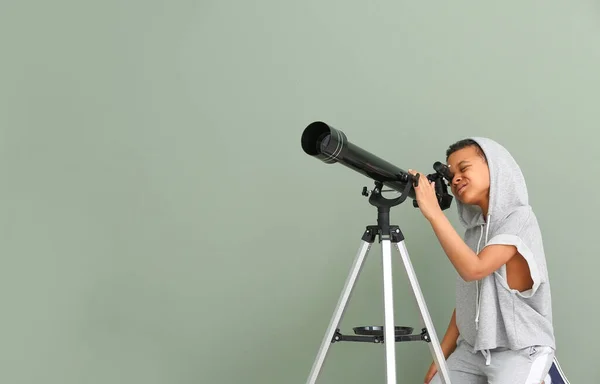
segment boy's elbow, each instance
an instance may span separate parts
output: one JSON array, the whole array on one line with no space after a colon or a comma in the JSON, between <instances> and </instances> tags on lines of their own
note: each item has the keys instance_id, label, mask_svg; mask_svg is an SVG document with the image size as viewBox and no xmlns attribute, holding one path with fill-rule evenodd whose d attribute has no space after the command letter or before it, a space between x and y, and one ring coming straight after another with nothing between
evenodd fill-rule
<instances>
[{"instance_id":1,"label":"boy's elbow","mask_svg":"<svg viewBox=\"0 0 600 384\"><path fill-rule=\"evenodd\" d=\"M469 274L463 273L462 275L461 273L461 278L466 282L472 282L478 280L480 280L473 274Z\"/></svg>"},{"instance_id":2,"label":"boy's elbow","mask_svg":"<svg viewBox=\"0 0 600 384\"><path fill-rule=\"evenodd\" d=\"M466 282L471 282L480 280L484 278L488 274L483 270L475 266L472 267L467 269L461 273L461 275L462 279Z\"/></svg>"}]
</instances>

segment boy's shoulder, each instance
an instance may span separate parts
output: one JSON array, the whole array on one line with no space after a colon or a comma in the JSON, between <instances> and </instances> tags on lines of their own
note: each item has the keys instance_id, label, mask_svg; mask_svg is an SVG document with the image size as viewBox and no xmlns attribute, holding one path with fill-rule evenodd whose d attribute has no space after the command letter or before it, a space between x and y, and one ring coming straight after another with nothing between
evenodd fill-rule
<instances>
[{"instance_id":1,"label":"boy's shoulder","mask_svg":"<svg viewBox=\"0 0 600 384\"><path fill-rule=\"evenodd\" d=\"M493 221L492 225L494 228L494 232L498 234L507 234L518 235L524 231L528 231L531 229L537 229L538 225L534 212L530 206L522 206L514 209L501 217L494 219L492 214L491 220Z\"/></svg>"}]
</instances>

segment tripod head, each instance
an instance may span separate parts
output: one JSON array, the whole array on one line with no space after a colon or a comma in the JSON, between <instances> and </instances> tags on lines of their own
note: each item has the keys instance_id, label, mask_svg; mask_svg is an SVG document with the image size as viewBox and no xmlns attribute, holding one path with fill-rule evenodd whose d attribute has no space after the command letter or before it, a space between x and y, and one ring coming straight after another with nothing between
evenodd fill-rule
<instances>
[{"instance_id":1,"label":"tripod head","mask_svg":"<svg viewBox=\"0 0 600 384\"><path fill-rule=\"evenodd\" d=\"M375 180L375 188L371 191L370 196L367 187L363 187L362 195L369 196L369 203L377 208L378 213L377 218L378 225L371 228L368 232L370 237L376 234L380 236L380 240L389 236L395 236L399 239L403 236L400 229L397 226L393 227L390 224L390 211L391 207L402 204L411 193L414 195L413 187L418 185L420 174L413 175L409 173L403 173L398 175L399 181L403 183L404 187L400 196L391 199L386 198L382 195L384 182ZM453 197L447 191L447 186L443 179L450 176L448 168L439 162L434 163L435 172L427 175L428 182L435 182L435 190L438 202L442 210L449 208ZM413 206L418 209L418 202L414 198Z\"/></svg>"}]
</instances>

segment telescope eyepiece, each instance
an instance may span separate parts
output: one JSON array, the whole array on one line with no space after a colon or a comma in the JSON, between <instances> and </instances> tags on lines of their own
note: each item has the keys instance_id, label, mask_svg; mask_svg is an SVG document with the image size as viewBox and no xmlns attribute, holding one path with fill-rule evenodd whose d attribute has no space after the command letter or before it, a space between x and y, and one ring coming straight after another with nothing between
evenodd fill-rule
<instances>
[{"instance_id":1,"label":"telescope eyepiece","mask_svg":"<svg viewBox=\"0 0 600 384\"><path fill-rule=\"evenodd\" d=\"M433 166L434 170L440 175L444 177L449 183L451 183L453 178L452 172L450 171L449 167L442 163L438 161L436 161Z\"/></svg>"}]
</instances>

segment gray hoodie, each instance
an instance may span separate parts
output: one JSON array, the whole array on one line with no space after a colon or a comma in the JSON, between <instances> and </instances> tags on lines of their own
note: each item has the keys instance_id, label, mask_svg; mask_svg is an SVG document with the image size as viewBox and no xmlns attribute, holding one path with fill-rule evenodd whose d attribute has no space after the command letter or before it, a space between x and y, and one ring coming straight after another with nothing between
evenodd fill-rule
<instances>
[{"instance_id":1,"label":"gray hoodie","mask_svg":"<svg viewBox=\"0 0 600 384\"><path fill-rule=\"evenodd\" d=\"M542 238L536 217L528 201L528 194L525 181L519 166L507 150L491 139L474 137L486 155L490 172L490 189L488 217L484 218L481 209L477 206L466 205L456 200L460 221L466 228L463 240L478 254L486 245L499 244L509 244L515 246L528 263L533 281L533 288L524 292L510 289L507 283L505 265L479 281L466 282L458 275L456 286L456 320L460 335L459 340L463 339L473 347L475 351L482 351L489 365L491 357L490 350L497 348L515 350L537 345L555 347L552 319L551 293Z\"/></svg>"}]
</instances>

